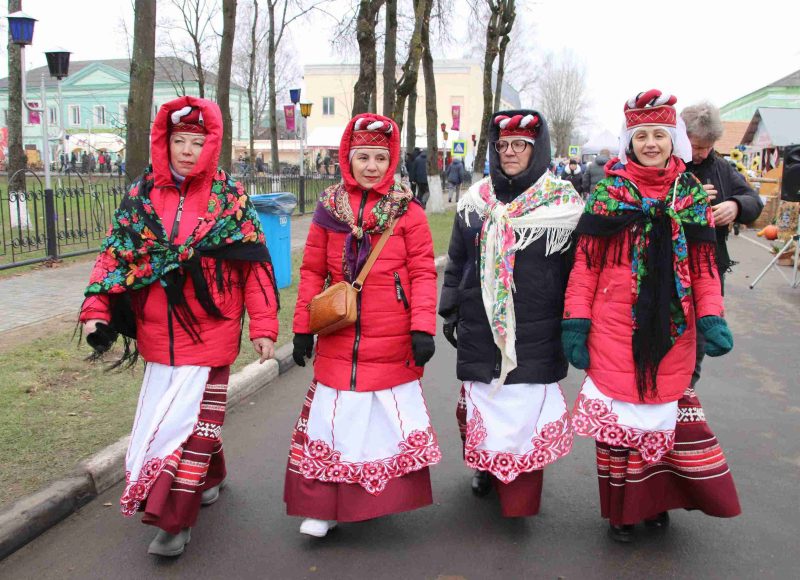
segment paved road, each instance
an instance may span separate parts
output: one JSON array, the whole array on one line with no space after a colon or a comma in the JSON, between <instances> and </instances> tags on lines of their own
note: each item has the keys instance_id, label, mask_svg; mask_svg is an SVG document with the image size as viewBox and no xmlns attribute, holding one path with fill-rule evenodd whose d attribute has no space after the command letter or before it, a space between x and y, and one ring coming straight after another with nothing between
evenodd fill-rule
<instances>
[{"instance_id":1,"label":"paved road","mask_svg":"<svg viewBox=\"0 0 800 580\"><path fill-rule=\"evenodd\" d=\"M297 519L284 516L282 485L290 431L311 377L309 369L294 369L230 414L225 430L226 454L230 464L230 484L216 505L204 509L187 552L177 560L158 560L145 554L153 529L121 517L117 509L119 485L0 564L0 579L105 578L462 578L796 578L798 539L800 532L798 477L800 470L800 397L797 387L800 374L800 289L791 291L774 272L753 292L745 286L769 256L756 246L739 238L732 242L733 255L742 262L728 282L728 314L736 339L736 351L725 358L708 360L698 391L711 423L728 456L741 497L744 514L732 520L713 519L697 513L675 512L667 534L641 534L637 545L616 545L605 536L606 526L598 514L592 443L578 439L573 453L546 472L542 514L532 519L510 520L499 517L495 496L480 500L468 493L469 473L462 464L454 413L458 384L454 376L455 353L441 337L425 380L427 397L445 458L432 472L436 505L418 511L356 524L345 524L321 541L299 535ZM564 384L568 397L577 395L579 374L573 371Z\"/></svg>"},{"instance_id":2,"label":"paved road","mask_svg":"<svg viewBox=\"0 0 800 580\"><path fill-rule=\"evenodd\" d=\"M47 321L53 318L68 315L77 315L83 300L83 292L88 282L93 263L89 257L84 261L54 268L43 268L16 276L0 279L0 311L3 315L0 319L0 333ZM293 216L291 226L291 250L302 248L305 242L312 217L308 214L303 216Z\"/></svg>"}]
</instances>

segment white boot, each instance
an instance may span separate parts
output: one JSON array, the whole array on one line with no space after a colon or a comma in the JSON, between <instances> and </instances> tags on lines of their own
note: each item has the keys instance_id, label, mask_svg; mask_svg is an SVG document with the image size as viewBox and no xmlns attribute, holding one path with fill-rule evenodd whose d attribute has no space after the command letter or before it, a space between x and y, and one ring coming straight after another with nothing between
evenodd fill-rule
<instances>
[{"instance_id":1,"label":"white boot","mask_svg":"<svg viewBox=\"0 0 800 580\"><path fill-rule=\"evenodd\" d=\"M219 498L220 490L226 486L226 480L224 480L219 484L202 492L201 497L201 506L208 506L216 502Z\"/></svg>"},{"instance_id":2,"label":"white boot","mask_svg":"<svg viewBox=\"0 0 800 580\"><path fill-rule=\"evenodd\" d=\"M300 527L300 533L320 538L325 537L328 531L336 527L337 521L333 520L329 521L310 518L306 518L302 523Z\"/></svg>"}]
</instances>

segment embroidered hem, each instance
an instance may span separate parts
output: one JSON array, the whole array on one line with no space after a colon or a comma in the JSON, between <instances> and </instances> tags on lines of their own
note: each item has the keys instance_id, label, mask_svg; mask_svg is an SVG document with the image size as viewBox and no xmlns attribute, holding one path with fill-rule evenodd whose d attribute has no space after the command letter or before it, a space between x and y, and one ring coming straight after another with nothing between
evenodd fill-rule
<instances>
[{"instance_id":1,"label":"embroidered hem","mask_svg":"<svg viewBox=\"0 0 800 580\"><path fill-rule=\"evenodd\" d=\"M571 452L573 441L573 434L568 413L564 413L560 419L546 424L532 439L533 449L523 454L476 449L486 438L487 434L481 413L475 408L472 418L467 422L465 443L464 441L465 462L469 467L490 472L501 481L507 484L515 480L520 474L541 469Z\"/></svg>"},{"instance_id":2,"label":"embroidered hem","mask_svg":"<svg viewBox=\"0 0 800 580\"><path fill-rule=\"evenodd\" d=\"M606 443L614 447L624 447L637 450L645 461L649 463L656 463L673 448L675 441L675 430L663 430L647 431L619 424L617 415L610 410L604 401L597 399L591 399L580 393L573 410L572 421L574 432L581 436L593 438L599 442Z\"/></svg>"},{"instance_id":3,"label":"embroidered hem","mask_svg":"<svg viewBox=\"0 0 800 580\"><path fill-rule=\"evenodd\" d=\"M432 427L428 427L425 431L414 430L398 445L399 453L391 457L364 462L341 461L341 452L334 450L323 440L310 441L305 433L301 433L303 440L302 455L299 461L299 471L304 477L325 482L359 484L369 493L377 496L383 491L390 480L438 463L442 456Z\"/></svg>"},{"instance_id":4,"label":"embroidered hem","mask_svg":"<svg viewBox=\"0 0 800 580\"><path fill-rule=\"evenodd\" d=\"M136 480L131 481L131 473L126 470L126 485L120 500L121 510L122 514L127 517L131 517L135 515L141 504L148 496L153 485L169 462L170 460L179 461L181 454L180 449L165 459L154 457L145 463L141 469Z\"/></svg>"}]
</instances>

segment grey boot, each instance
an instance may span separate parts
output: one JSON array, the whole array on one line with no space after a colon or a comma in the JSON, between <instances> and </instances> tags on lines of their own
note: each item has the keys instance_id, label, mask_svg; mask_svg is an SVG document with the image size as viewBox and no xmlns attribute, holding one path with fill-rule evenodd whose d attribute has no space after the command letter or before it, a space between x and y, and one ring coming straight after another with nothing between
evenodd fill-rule
<instances>
[{"instance_id":1,"label":"grey boot","mask_svg":"<svg viewBox=\"0 0 800 580\"><path fill-rule=\"evenodd\" d=\"M226 480L224 480L219 484L202 492L201 497L201 506L208 506L216 502L219 498L220 490L226 486Z\"/></svg>"},{"instance_id":2,"label":"grey boot","mask_svg":"<svg viewBox=\"0 0 800 580\"><path fill-rule=\"evenodd\" d=\"M147 553L160 556L173 557L181 555L184 551L186 545L190 542L191 536L191 528L186 528L177 534L171 534L163 530L159 530L157 534L150 544Z\"/></svg>"}]
</instances>

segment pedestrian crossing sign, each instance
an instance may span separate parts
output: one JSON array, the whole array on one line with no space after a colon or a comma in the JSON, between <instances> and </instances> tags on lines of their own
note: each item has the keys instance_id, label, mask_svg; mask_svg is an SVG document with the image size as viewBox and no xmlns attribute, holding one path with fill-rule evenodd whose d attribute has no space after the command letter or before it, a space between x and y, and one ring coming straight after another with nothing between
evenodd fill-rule
<instances>
[{"instance_id":1,"label":"pedestrian crossing sign","mask_svg":"<svg viewBox=\"0 0 800 580\"><path fill-rule=\"evenodd\" d=\"M454 140L452 146L452 156L464 156L466 152L466 140Z\"/></svg>"},{"instance_id":2,"label":"pedestrian crossing sign","mask_svg":"<svg viewBox=\"0 0 800 580\"><path fill-rule=\"evenodd\" d=\"M580 154L580 147L576 145L570 145L568 149L568 153L569 157L573 158L577 158Z\"/></svg>"}]
</instances>

